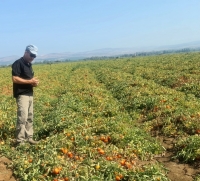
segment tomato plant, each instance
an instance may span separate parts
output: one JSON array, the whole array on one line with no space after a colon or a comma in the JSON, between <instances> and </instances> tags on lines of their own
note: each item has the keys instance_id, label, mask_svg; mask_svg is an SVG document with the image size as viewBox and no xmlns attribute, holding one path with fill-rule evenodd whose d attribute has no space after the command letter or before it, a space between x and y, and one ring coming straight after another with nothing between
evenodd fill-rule
<instances>
[{"instance_id":1,"label":"tomato plant","mask_svg":"<svg viewBox=\"0 0 200 181\"><path fill-rule=\"evenodd\" d=\"M138 163L144 160L148 161L152 159L155 154L160 154L165 150L153 136L161 135L177 137L175 148L175 157L186 162L198 161L200 157L199 150L199 131L200 109L198 76L199 54L191 53L192 54L168 55L141 57L134 57L127 59L73 62L34 65L35 74L40 78L40 84L34 91L34 137L40 141L39 145L33 146L27 144L17 147L13 146L15 128L16 112L15 101L12 97L12 84L10 80L10 68L1 68L0 83L0 154L12 159L12 164L8 166L13 169L16 177L20 180L116 180L153 180L157 179L168 180L165 169L158 163L142 166Z\"/></svg>"}]
</instances>

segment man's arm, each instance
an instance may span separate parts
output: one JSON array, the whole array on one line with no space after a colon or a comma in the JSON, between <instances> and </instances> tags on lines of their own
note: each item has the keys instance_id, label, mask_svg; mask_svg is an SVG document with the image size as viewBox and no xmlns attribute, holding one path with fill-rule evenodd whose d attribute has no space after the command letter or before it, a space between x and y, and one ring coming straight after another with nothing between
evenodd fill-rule
<instances>
[{"instance_id":1,"label":"man's arm","mask_svg":"<svg viewBox=\"0 0 200 181\"><path fill-rule=\"evenodd\" d=\"M17 76L12 76L12 79L13 83L20 84L30 84L34 86L37 86L39 84L39 80L37 78L33 78L29 80L24 79Z\"/></svg>"}]
</instances>

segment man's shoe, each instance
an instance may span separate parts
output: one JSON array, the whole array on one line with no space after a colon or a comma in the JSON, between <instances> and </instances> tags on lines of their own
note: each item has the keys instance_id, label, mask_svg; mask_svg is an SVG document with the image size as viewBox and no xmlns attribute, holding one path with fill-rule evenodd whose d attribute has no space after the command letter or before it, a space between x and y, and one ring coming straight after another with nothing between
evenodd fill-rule
<instances>
[{"instance_id":1,"label":"man's shoe","mask_svg":"<svg viewBox=\"0 0 200 181\"><path fill-rule=\"evenodd\" d=\"M31 144L38 144L39 142L40 141L36 141L31 138L32 139L28 139L28 142Z\"/></svg>"}]
</instances>

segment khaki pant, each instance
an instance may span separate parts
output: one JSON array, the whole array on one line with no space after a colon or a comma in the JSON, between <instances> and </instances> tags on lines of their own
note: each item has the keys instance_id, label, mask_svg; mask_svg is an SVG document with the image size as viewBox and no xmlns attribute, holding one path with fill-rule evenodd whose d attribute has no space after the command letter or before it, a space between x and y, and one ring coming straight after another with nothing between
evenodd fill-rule
<instances>
[{"instance_id":1,"label":"khaki pant","mask_svg":"<svg viewBox=\"0 0 200 181\"><path fill-rule=\"evenodd\" d=\"M17 108L17 115L16 132L16 141L18 142L22 142L27 140L28 139L33 137L33 96L24 95L20 95L16 98Z\"/></svg>"}]
</instances>

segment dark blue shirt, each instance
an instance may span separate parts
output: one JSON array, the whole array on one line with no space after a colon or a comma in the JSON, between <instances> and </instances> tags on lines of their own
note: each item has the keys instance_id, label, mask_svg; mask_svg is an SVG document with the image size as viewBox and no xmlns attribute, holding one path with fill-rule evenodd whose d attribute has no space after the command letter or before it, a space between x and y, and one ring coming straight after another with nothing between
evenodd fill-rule
<instances>
[{"instance_id":1,"label":"dark blue shirt","mask_svg":"<svg viewBox=\"0 0 200 181\"><path fill-rule=\"evenodd\" d=\"M33 78L34 74L32 67L32 64L25 61L22 56L22 58L19 59L15 61L12 65L12 76L17 76L24 79L29 80ZM19 95L33 95L33 88L31 84L19 84L13 83L13 95L16 99L18 96Z\"/></svg>"}]
</instances>

